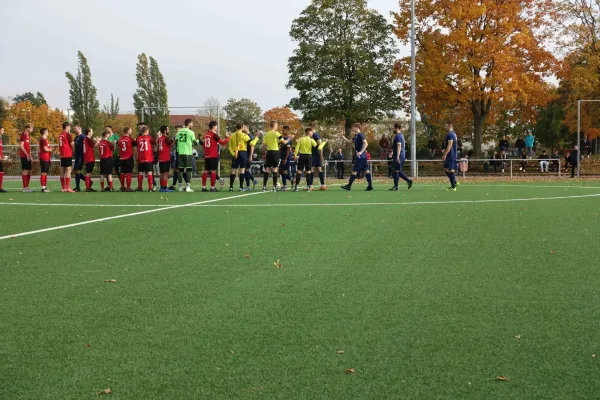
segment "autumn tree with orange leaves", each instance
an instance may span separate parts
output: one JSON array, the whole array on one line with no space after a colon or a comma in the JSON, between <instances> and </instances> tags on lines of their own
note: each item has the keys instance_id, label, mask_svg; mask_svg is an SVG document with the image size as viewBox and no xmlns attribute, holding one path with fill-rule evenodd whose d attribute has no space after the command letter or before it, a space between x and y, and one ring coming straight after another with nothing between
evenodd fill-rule
<instances>
[{"instance_id":1,"label":"autumn tree with orange leaves","mask_svg":"<svg viewBox=\"0 0 600 400\"><path fill-rule=\"evenodd\" d=\"M290 108L286 107L276 107L269 110L264 113L265 127L268 131L269 124L272 120L278 122L280 130L284 126L290 126L291 132L295 134L299 133L302 127L302 124L297 114L293 112Z\"/></svg>"},{"instance_id":2,"label":"autumn tree with orange leaves","mask_svg":"<svg viewBox=\"0 0 600 400\"><path fill-rule=\"evenodd\" d=\"M555 14L554 0L416 0L416 37L418 49L416 62L417 100L429 118L439 126L448 118L459 120L471 119L473 128L473 145L476 153L481 153L483 132L486 123L494 123L494 111L499 110L510 115L512 111L519 109L530 110L532 117L537 107L547 104L552 98L552 90L543 79L552 76L556 71L557 62L552 54L544 48L545 41L551 36L550 22ZM409 42L410 15L410 2L400 2L400 10L395 15L395 34L405 43ZM397 62L395 69L406 96L410 90L410 58L403 58Z\"/></svg>"},{"instance_id":3,"label":"autumn tree with orange leaves","mask_svg":"<svg viewBox=\"0 0 600 400\"><path fill-rule=\"evenodd\" d=\"M50 143L57 143L58 136L62 130L62 124L66 119L64 113L57 109L55 110L50 109L46 103L39 106L34 106L30 101L25 101L13 105L9 107L4 123L5 133L8 137L9 144L17 144L20 134L24 129L26 123L32 123L35 129L33 137L37 137L40 128L47 128L49 131L49 139Z\"/></svg>"}]
</instances>

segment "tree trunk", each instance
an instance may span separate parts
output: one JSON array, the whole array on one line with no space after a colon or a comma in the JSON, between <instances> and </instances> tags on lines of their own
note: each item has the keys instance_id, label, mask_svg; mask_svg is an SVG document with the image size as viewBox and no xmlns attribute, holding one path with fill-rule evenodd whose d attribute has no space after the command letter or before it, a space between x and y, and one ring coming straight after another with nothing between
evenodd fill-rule
<instances>
[{"instance_id":1,"label":"tree trunk","mask_svg":"<svg viewBox=\"0 0 600 400\"><path fill-rule=\"evenodd\" d=\"M345 125L345 136L349 138L351 135L351 131L353 123L350 116L346 116Z\"/></svg>"},{"instance_id":2,"label":"tree trunk","mask_svg":"<svg viewBox=\"0 0 600 400\"><path fill-rule=\"evenodd\" d=\"M483 120L482 116L478 113L473 113L474 123L474 136L473 149L477 157L481 155L482 151L482 140Z\"/></svg>"}]
</instances>

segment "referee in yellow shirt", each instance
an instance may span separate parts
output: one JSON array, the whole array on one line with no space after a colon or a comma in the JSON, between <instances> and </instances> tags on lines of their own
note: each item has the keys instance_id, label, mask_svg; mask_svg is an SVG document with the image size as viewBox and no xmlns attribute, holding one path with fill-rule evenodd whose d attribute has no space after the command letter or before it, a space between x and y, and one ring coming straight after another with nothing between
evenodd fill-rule
<instances>
[{"instance_id":1,"label":"referee in yellow shirt","mask_svg":"<svg viewBox=\"0 0 600 400\"><path fill-rule=\"evenodd\" d=\"M296 183L294 188L294 192L299 192L298 188L301 178L302 171L308 176L312 169L312 148L317 146L316 141L312 137L314 130L311 128L306 128L304 136L298 140L294 159L297 160L297 164ZM313 190L312 186L309 186L309 191Z\"/></svg>"},{"instance_id":2,"label":"referee in yellow shirt","mask_svg":"<svg viewBox=\"0 0 600 400\"><path fill-rule=\"evenodd\" d=\"M248 128L246 123L236 123L236 132L230 137L229 146L229 150L232 156L232 167L230 177L230 187L229 191L233 193L233 186L237 172L239 169L240 191L242 191L246 167L248 163L247 143L252 139L248 135Z\"/></svg>"},{"instance_id":3,"label":"referee in yellow shirt","mask_svg":"<svg viewBox=\"0 0 600 400\"><path fill-rule=\"evenodd\" d=\"M294 137L293 135L283 140L281 133L277 131L278 127L278 123L275 121L270 121L270 132L265 133L263 141L264 141L267 151L266 156L264 177L263 182L263 192L267 192L267 184L270 172L273 176L273 191L277 191L278 172L279 162L279 149L280 144L290 144Z\"/></svg>"}]
</instances>

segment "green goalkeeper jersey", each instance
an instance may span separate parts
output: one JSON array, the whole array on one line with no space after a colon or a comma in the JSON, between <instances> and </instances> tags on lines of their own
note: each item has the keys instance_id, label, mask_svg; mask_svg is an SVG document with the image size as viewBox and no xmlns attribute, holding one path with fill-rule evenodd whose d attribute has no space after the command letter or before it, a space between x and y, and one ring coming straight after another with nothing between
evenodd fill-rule
<instances>
[{"instance_id":1,"label":"green goalkeeper jersey","mask_svg":"<svg viewBox=\"0 0 600 400\"><path fill-rule=\"evenodd\" d=\"M178 131L176 136L177 144L177 153L180 155L193 155L193 145L198 143L195 137L195 133L188 128L183 128Z\"/></svg>"}]
</instances>

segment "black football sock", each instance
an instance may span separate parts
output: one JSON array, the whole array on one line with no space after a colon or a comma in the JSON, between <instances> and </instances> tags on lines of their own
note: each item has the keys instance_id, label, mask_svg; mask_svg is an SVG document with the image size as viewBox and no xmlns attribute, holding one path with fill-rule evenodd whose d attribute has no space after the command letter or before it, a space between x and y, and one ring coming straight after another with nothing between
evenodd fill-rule
<instances>
[{"instance_id":1,"label":"black football sock","mask_svg":"<svg viewBox=\"0 0 600 400\"><path fill-rule=\"evenodd\" d=\"M266 187L267 185L268 180L269 176L269 173L268 172L264 172L263 181L263 187Z\"/></svg>"},{"instance_id":2,"label":"black football sock","mask_svg":"<svg viewBox=\"0 0 600 400\"><path fill-rule=\"evenodd\" d=\"M235 174L230 174L230 188L233 188L233 186L235 179Z\"/></svg>"},{"instance_id":3,"label":"black football sock","mask_svg":"<svg viewBox=\"0 0 600 400\"><path fill-rule=\"evenodd\" d=\"M242 189L244 186L244 173L240 173L239 176L239 182L240 180L239 185L240 189Z\"/></svg>"},{"instance_id":4,"label":"black football sock","mask_svg":"<svg viewBox=\"0 0 600 400\"><path fill-rule=\"evenodd\" d=\"M318 174L321 186L324 186L325 184L325 176L324 172L319 172Z\"/></svg>"},{"instance_id":5,"label":"black football sock","mask_svg":"<svg viewBox=\"0 0 600 400\"><path fill-rule=\"evenodd\" d=\"M367 173L366 175L366 179L368 183L368 187L372 187L372 178L370 173Z\"/></svg>"},{"instance_id":6,"label":"black football sock","mask_svg":"<svg viewBox=\"0 0 600 400\"><path fill-rule=\"evenodd\" d=\"M277 186L278 180L278 174L276 173L271 174L273 175L273 187L275 188Z\"/></svg>"},{"instance_id":7,"label":"black football sock","mask_svg":"<svg viewBox=\"0 0 600 400\"><path fill-rule=\"evenodd\" d=\"M399 177L405 181L405 182L409 182L410 180L404 173L401 169L398 173ZM397 184L396 185L397 187Z\"/></svg>"},{"instance_id":8,"label":"black football sock","mask_svg":"<svg viewBox=\"0 0 600 400\"><path fill-rule=\"evenodd\" d=\"M399 172L395 172L393 173L394 187L398 187L399 181Z\"/></svg>"},{"instance_id":9,"label":"black football sock","mask_svg":"<svg viewBox=\"0 0 600 400\"><path fill-rule=\"evenodd\" d=\"M356 178L356 175L352 174L354 175L351 175L348 183L348 186L351 187Z\"/></svg>"}]
</instances>

